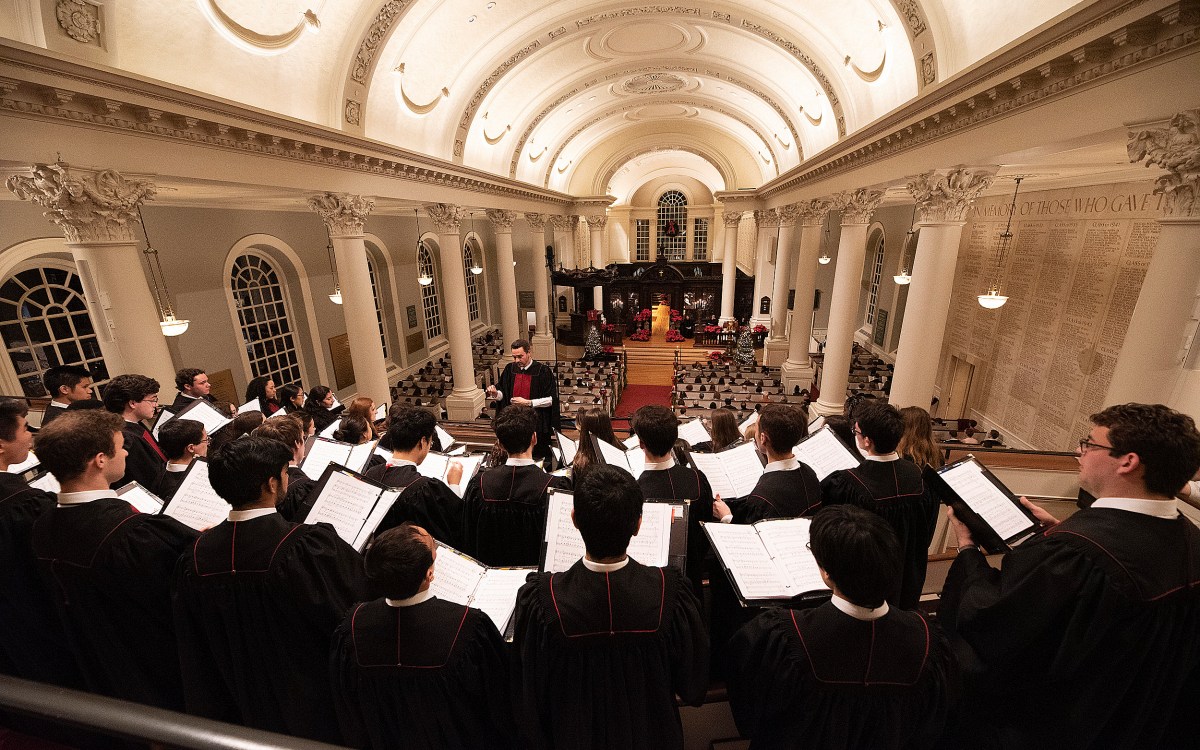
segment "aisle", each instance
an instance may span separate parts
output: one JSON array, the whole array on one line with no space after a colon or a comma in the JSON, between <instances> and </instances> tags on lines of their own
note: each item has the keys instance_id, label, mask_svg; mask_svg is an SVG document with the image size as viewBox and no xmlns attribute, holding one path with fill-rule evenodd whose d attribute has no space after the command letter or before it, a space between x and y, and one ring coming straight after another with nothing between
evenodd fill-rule
<instances>
[{"instance_id":1,"label":"aisle","mask_svg":"<svg viewBox=\"0 0 1200 750\"><path fill-rule=\"evenodd\" d=\"M657 404L670 407L671 403L672 385L652 385L628 384L624 390L616 408L614 416L619 417L628 417L639 407L650 404Z\"/></svg>"}]
</instances>

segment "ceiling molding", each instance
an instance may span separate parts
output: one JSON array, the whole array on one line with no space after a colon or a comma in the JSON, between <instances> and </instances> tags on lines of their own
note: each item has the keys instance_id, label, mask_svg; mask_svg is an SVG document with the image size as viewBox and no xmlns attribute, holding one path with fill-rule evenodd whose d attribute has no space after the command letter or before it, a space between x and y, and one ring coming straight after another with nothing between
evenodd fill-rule
<instances>
[{"instance_id":1,"label":"ceiling molding","mask_svg":"<svg viewBox=\"0 0 1200 750\"><path fill-rule=\"evenodd\" d=\"M895 12L904 22L904 27L910 42L910 47L914 52L919 49L918 37L925 37L920 41L927 44L928 50L919 60L914 53L913 59L919 91L932 84L936 83L938 78L937 55L935 36L929 28L928 15L918 0L889 0Z\"/></svg>"},{"instance_id":2,"label":"ceiling molding","mask_svg":"<svg viewBox=\"0 0 1200 750\"><path fill-rule=\"evenodd\" d=\"M732 164L715 148L679 143L648 146L633 145L609 158L597 173L602 176L595 184L597 190L606 191L610 183L624 166L641 157L659 152L672 151L680 151L693 154L707 162L720 174L726 185L736 184L736 171Z\"/></svg>"}]
</instances>

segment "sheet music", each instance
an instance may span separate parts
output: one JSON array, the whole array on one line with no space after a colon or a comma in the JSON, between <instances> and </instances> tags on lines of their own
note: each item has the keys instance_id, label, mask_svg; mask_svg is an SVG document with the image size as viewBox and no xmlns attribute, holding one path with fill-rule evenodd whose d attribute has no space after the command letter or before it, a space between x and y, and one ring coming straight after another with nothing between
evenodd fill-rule
<instances>
[{"instance_id":1,"label":"sheet music","mask_svg":"<svg viewBox=\"0 0 1200 750\"><path fill-rule=\"evenodd\" d=\"M669 561L670 529L673 517L672 506L668 503L644 503L641 526L638 533L631 539L626 552L629 556L643 565L655 567L666 567Z\"/></svg>"},{"instance_id":2,"label":"sheet music","mask_svg":"<svg viewBox=\"0 0 1200 750\"><path fill-rule=\"evenodd\" d=\"M449 460L447 456L441 453L430 451L422 462L417 467L418 473L426 477L443 481L448 467Z\"/></svg>"},{"instance_id":3,"label":"sheet music","mask_svg":"<svg viewBox=\"0 0 1200 750\"><path fill-rule=\"evenodd\" d=\"M603 462L623 469L632 474L632 469L629 464L626 451L611 445L601 439L596 439L595 444L599 449Z\"/></svg>"},{"instance_id":4,"label":"sheet music","mask_svg":"<svg viewBox=\"0 0 1200 750\"><path fill-rule=\"evenodd\" d=\"M439 425L435 424L435 431L440 441L443 452L448 452L452 446L457 442L453 436L451 435Z\"/></svg>"},{"instance_id":5,"label":"sheet music","mask_svg":"<svg viewBox=\"0 0 1200 750\"><path fill-rule=\"evenodd\" d=\"M445 545L439 543L433 567L434 575L430 588L434 596L460 604L466 605L470 603L471 597L487 569Z\"/></svg>"},{"instance_id":6,"label":"sheet music","mask_svg":"<svg viewBox=\"0 0 1200 750\"><path fill-rule=\"evenodd\" d=\"M802 592L792 586L785 570L776 565L753 526L738 524L724 524L713 522L702 525L723 563L729 570L742 596L747 599L788 598Z\"/></svg>"},{"instance_id":7,"label":"sheet music","mask_svg":"<svg viewBox=\"0 0 1200 750\"><path fill-rule=\"evenodd\" d=\"M347 457L346 467L358 472L363 472L370 458L373 454L377 445L378 441L369 441L352 447Z\"/></svg>"},{"instance_id":8,"label":"sheet music","mask_svg":"<svg viewBox=\"0 0 1200 750\"><path fill-rule=\"evenodd\" d=\"M202 459L195 459L184 480L164 510L163 515L172 517L184 524L198 530L204 530L220 523L226 519L231 508L213 489L209 481L208 464Z\"/></svg>"},{"instance_id":9,"label":"sheet music","mask_svg":"<svg viewBox=\"0 0 1200 750\"><path fill-rule=\"evenodd\" d=\"M309 478L315 481L320 479L327 465L333 463L346 466L354 446L336 441L319 438L313 441L300 467Z\"/></svg>"},{"instance_id":10,"label":"sheet music","mask_svg":"<svg viewBox=\"0 0 1200 750\"><path fill-rule=\"evenodd\" d=\"M373 414L373 421L377 422L384 419L387 415L387 403L378 405Z\"/></svg>"},{"instance_id":11,"label":"sheet music","mask_svg":"<svg viewBox=\"0 0 1200 750\"><path fill-rule=\"evenodd\" d=\"M628 450L625 454L630 472L635 479L638 479L645 470L645 453L640 447Z\"/></svg>"},{"instance_id":12,"label":"sheet music","mask_svg":"<svg viewBox=\"0 0 1200 750\"><path fill-rule=\"evenodd\" d=\"M40 489L47 492L56 494L61 491L60 485L56 478L53 474L46 472L46 473L30 482L30 487Z\"/></svg>"},{"instance_id":13,"label":"sheet music","mask_svg":"<svg viewBox=\"0 0 1200 750\"><path fill-rule=\"evenodd\" d=\"M578 443L560 432L556 431L558 442L561 449L562 461L563 464L570 465L573 461L575 456L578 451Z\"/></svg>"},{"instance_id":14,"label":"sheet music","mask_svg":"<svg viewBox=\"0 0 1200 750\"><path fill-rule=\"evenodd\" d=\"M380 447L377 442L374 449L374 454L379 456L386 460L389 460L393 458L392 452Z\"/></svg>"},{"instance_id":15,"label":"sheet music","mask_svg":"<svg viewBox=\"0 0 1200 750\"><path fill-rule=\"evenodd\" d=\"M777 565L781 565L786 570L797 593L828 589L821 577L819 567L810 550L808 550L810 519L804 518L761 521L754 525L764 546Z\"/></svg>"},{"instance_id":16,"label":"sheet music","mask_svg":"<svg viewBox=\"0 0 1200 750\"><path fill-rule=\"evenodd\" d=\"M457 456L461 456L466 454L466 445L458 445L458 446L447 451L446 455L452 457Z\"/></svg>"},{"instance_id":17,"label":"sheet music","mask_svg":"<svg viewBox=\"0 0 1200 750\"><path fill-rule=\"evenodd\" d=\"M742 433L743 437L749 427L757 422L759 415L757 411L754 411L743 421L739 425L739 431Z\"/></svg>"},{"instance_id":18,"label":"sheet music","mask_svg":"<svg viewBox=\"0 0 1200 750\"><path fill-rule=\"evenodd\" d=\"M715 455L722 463L736 493L733 497L743 497L751 493L764 472L764 468L753 443L746 443Z\"/></svg>"},{"instance_id":19,"label":"sheet music","mask_svg":"<svg viewBox=\"0 0 1200 750\"><path fill-rule=\"evenodd\" d=\"M151 432L156 441L159 439L159 433L162 425L174 418L175 414L167 409L163 408L159 413L158 417L155 422Z\"/></svg>"},{"instance_id":20,"label":"sheet music","mask_svg":"<svg viewBox=\"0 0 1200 750\"><path fill-rule=\"evenodd\" d=\"M818 415L809 423L808 428L809 433L811 434L823 427L825 423L825 419L824 415Z\"/></svg>"},{"instance_id":21,"label":"sheet music","mask_svg":"<svg viewBox=\"0 0 1200 750\"><path fill-rule=\"evenodd\" d=\"M545 540L547 548L544 570L548 572L559 572L567 570L585 554L585 547L581 536L572 523L573 494L551 490L549 494Z\"/></svg>"},{"instance_id":22,"label":"sheet music","mask_svg":"<svg viewBox=\"0 0 1200 750\"><path fill-rule=\"evenodd\" d=\"M370 514L381 492L377 487L362 481L349 474L334 470L330 474L303 523L310 524L322 522L331 524L340 537L349 544L354 544L362 529L365 520Z\"/></svg>"},{"instance_id":23,"label":"sheet music","mask_svg":"<svg viewBox=\"0 0 1200 750\"><path fill-rule=\"evenodd\" d=\"M127 484L117 490L118 497L127 502L141 513L153 515L161 512L163 501L144 487L135 481Z\"/></svg>"},{"instance_id":24,"label":"sheet music","mask_svg":"<svg viewBox=\"0 0 1200 750\"><path fill-rule=\"evenodd\" d=\"M681 424L678 429L678 437L684 440L691 446L704 442L711 442L712 438L700 419L696 419Z\"/></svg>"},{"instance_id":25,"label":"sheet music","mask_svg":"<svg viewBox=\"0 0 1200 750\"><path fill-rule=\"evenodd\" d=\"M359 553L363 551L371 537L382 522L391 508L402 493L404 489L389 489L382 492L370 514L365 521L358 535L351 544Z\"/></svg>"},{"instance_id":26,"label":"sheet music","mask_svg":"<svg viewBox=\"0 0 1200 750\"><path fill-rule=\"evenodd\" d=\"M278 418L287 416L288 412L284 408L280 408L270 415L268 418Z\"/></svg>"},{"instance_id":27,"label":"sheet music","mask_svg":"<svg viewBox=\"0 0 1200 750\"><path fill-rule=\"evenodd\" d=\"M247 413L253 411L262 411L261 405L258 398L254 398L238 407L237 414Z\"/></svg>"},{"instance_id":28,"label":"sheet music","mask_svg":"<svg viewBox=\"0 0 1200 750\"><path fill-rule=\"evenodd\" d=\"M725 467L720 458L721 454L691 453L691 459L695 467L705 475L709 482L714 496L719 496L724 499L739 497L731 479L725 471Z\"/></svg>"},{"instance_id":29,"label":"sheet music","mask_svg":"<svg viewBox=\"0 0 1200 750\"><path fill-rule=\"evenodd\" d=\"M460 498L464 497L466 491L470 482L484 459L484 455L476 455L472 456L463 456L453 459L461 464L463 468L461 478L458 484L447 484Z\"/></svg>"},{"instance_id":30,"label":"sheet music","mask_svg":"<svg viewBox=\"0 0 1200 750\"><path fill-rule=\"evenodd\" d=\"M333 440L333 434L334 434L340 425L340 419L336 419L318 434L320 435L318 436Z\"/></svg>"},{"instance_id":31,"label":"sheet music","mask_svg":"<svg viewBox=\"0 0 1200 750\"><path fill-rule=\"evenodd\" d=\"M487 614L501 634L504 633L515 608L517 595L530 573L537 568L488 568L476 588L471 601L471 606L478 608Z\"/></svg>"},{"instance_id":32,"label":"sheet music","mask_svg":"<svg viewBox=\"0 0 1200 750\"><path fill-rule=\"evenodd\" d=\"M22 474L39 466L40 462L32 450L30 450L26 460L17 464L10 464L7 471L13 474Z\"/></svg>"},{"instance_id":33,"label":"sheet music","mask_svg":"<svg viewBox=\"0 0 1200 750\"><path fill-rule=\"evenodd\" d=\"M185 414L181 410L182 418L194 420L201 423L210 436L232 421L215 408L207 401L199 398L193 405L189 404ZM159 421L159 425L163 424L173 418L179 418L180 415L173 415Z\"/></svg>"},{"instance_id":34,"label":"sheet music","mask_svg":"<svg viewBox=\"0 0 1200 750\"><path fill-rule=\"evenodd\" d=\"M635 434L634 434L622 441L626 450L640 447L640 438Z\"/></svg>"},{"instance_id":35,"label":"sheet music","mask_svg":"<svg viewBox=\"0 0 1200 750\"><path fill-rule=\"evenodd\" d=\"M939 474L954 491L975 512L1003 539L1008 539L1022 532L1032 529L1036 525L1016 507L1008 496L1003 492L984 475L982 467L974 461L966 461Z\"/></svg>"},{"instance_id":36,"label":"sheet music","mask_svg":"<svg viewBox=\"0 0 1200 750\"><path fill-rule=\"evenodd\" d=\"M860 464L860 457L853 454L829 427L823 427L794 446L793 453L797 458L814 470L820 481L835 471L854 468Z\"/></svg>"}]
</instances>

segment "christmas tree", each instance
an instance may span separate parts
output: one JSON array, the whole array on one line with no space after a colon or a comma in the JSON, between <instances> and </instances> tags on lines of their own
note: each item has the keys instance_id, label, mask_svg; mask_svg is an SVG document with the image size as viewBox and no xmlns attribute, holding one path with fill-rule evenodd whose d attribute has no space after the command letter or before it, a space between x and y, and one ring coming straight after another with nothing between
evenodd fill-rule
<instances>
[{"instance_id":1,"label":"christmas tree","mask_svg":"<svg viewBox=\"0 0 1200 750\"><path fill-rule=\"evenodd\" d=\"M753 343L750 332L748 328L742 328L737 343L737 347L734 355L734 359L737 364L743 366L752 366L756 364Z\"/></svg>"},{"instance_id":2,"label":"christmas tree","mask_svg":"<svg viewBox=\"0 0 1200 750\"><path fill-rule=\"evenodd\" d=\"M594 359L601 356L603 349L601 336L598 327L594 326L589 328L585 341L584 350L585 348L585 358Z\"/></svg>"}]
</instances>

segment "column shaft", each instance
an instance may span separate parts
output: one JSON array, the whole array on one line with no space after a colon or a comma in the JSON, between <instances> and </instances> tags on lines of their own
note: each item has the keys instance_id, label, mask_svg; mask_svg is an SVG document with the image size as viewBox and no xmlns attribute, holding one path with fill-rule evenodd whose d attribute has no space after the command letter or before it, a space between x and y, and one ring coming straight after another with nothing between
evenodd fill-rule
<instances>
[{"instance_id":1,"label":"column shaft","mask_svg":"<svg viewBox=\"0 0 1200 750\"><path fill-rule=\"evenodd\" d=\"M498 290L500 306L501 331L504 342L507 344L526 335L520 325L515 270L513 259L512 222L515 217L515 212L488 210L487 215L493 225L496 237L496 255Z\"/></svg>"},{"instance_id":2,"label":"column shaft","mask_svg":"<svg viewBox=\"0 0 1200 750\"><path fill-rule=\"evenodd\" d=\"M363 235L331 235L343 301L342 307L358 395L370 397L378 404L390 403L391 398L386 365L376 314Z\"/></svg>"},{"instance_id":3,"label":"column shaft","mask_svg":"<svg viewBox=\"0 0 1200 750\"><path fill-rule=\"evenodd\" d=\"M842 224L837 258L820 386L820 396L814 407L818 414L841 414L845 400L856 319L860 294L859 283L865 259L865 246L868 224Z\"/></svg>"},{"instance_id":4,"label":"column shaft","mask_svg":"<svg viewBox=\"0 0 1200 750\"><path fill-rule=\"evenodd\" d=\"M550 311L551 307L548 273L545 260L545 248L553 242L547 242L547 221L544 215L536 213L526 213L525 217L531 228L531 242L533 246L531 254L532 266L529 271L534 277L535 314L536 320L535 333L531 341L535 358L544 361L551 361L556 359L554 339L549 328ZM527 329L523 323L521 328L522 334Z\"/></svg>"},{"instance_id":5,"label":"column shaft","mask_svg":"<svg viewBox=\"0 0 1200 750\"><path fill-rule=\"evenodd\" d=\"M724 244L724 254L722 260L722 290L719 322L723 325L735 321L734 314L734 306L736 290L737 256L739 226L742 215L740 211L727 211L723 215L725 229Z\"/></svg>"},{"instance_id":6,"label":"column shaft","mask_svg":"<svg viewBox=\"0 0 1200 750\"><path fill-rule=\"evenodd\" d=\"M459 228L463 211L461 207L444 204L427 205L427 210L435 222L439 236L441 276L444 297L442 306L446 319L452 366L453 389L445 404L450 420L472 420L479 415L485 399L483 392L477 385L475 378L461 239Z\"/></svg>"},{"instance_id":7,"label":"column shaft","mask_svg":"<svg viewBox=\"0 0 1200 750\"><path fill-rule=\"evenodd\" d=\"M770 251L778 232L778 220L773 211L756 211L757 234L756 241L754 290L750 325L770 325L770 314L760 313L762 297L771 293L773 285L773 270L770 261Z\"/></svg>"},{"instance_id":8,"label":"column shaft","mask_svg":"<svg viewBox=\"0 0 1200 750\"><path fill-rule=\"evenodd\" d=\"M809 354L809 347L812 331L812 305L822 234L823 224L805 222L801 228L800 246L794 265L795 304L791 314L788 355L782 367L782 373L785 387L790 392L797 384L802 388L809 388L814 376Z\"/></svg>"}]
</instances>

